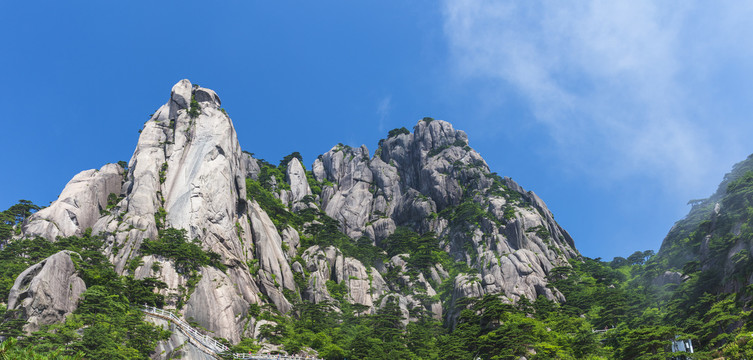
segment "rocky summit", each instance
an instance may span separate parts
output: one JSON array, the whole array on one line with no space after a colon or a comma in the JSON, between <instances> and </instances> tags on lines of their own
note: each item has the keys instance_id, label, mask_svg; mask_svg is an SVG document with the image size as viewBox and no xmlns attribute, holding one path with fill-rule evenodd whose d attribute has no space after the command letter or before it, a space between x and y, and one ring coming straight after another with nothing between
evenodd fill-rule
<instances>
[{"instance_id":1,"label":"rocky summit","mask_svg":"<svg viewBox=\"0 0 753 360\"><path fill-rule=\"evenodd\" d=\"M264 327L275 322L260 315L259 308L289 315L298 303L329 304L339 312L346 303L360 314L374 314L389 304L398 304L405 325L425 315L453 326L468 299L496 293L510 304L542 297L558 302L565 300L561 292L548 283L547 276L554 267L569 266L568 260L580 257L569 234L559 226L541 198L509 179L492 172L480 154L473 149L466 134L445 121L423 118L411 130L393 129L372 154L366 146L355 148L340 143L316 158L308 170L295 152L275 166L242 150L232 122L215 91L182 80L173 87L168 100L145 122L131 160L79 173L66 186L56 201L24 220L19 238L43 238L51 242L70 236L99 236L104 240L103 252L117 273L139 279L155 279L166 285L157 290L166 299L162 307L234 345L245 338L264 339ZM75 272L79 254L64 250L22 272L12 288L7 308L21 311L28 320L27 331L61 321L76 308L77 299L87 287ZM196 245L210 259L194 267L159 245L170 234L187 239L180 246ZM176 335L160 343L160 350L178 347ZM172 352L165 350L153 357L167 357Z\"/></svg>"}]
</instances>

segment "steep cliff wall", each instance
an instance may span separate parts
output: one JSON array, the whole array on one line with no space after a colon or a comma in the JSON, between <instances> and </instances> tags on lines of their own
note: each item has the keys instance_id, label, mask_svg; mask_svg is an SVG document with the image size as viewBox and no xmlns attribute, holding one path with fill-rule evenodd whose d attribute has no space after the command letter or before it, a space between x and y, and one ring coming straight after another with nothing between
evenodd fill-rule
<instances>
[{"instance_id":1,"label":"steep cliff wall","mask_svg":"<svg viewBox=\"0 0 753 360\"><path fill-rule=\"evenodd\" d=\"M107 254L118 272L139 278L154 277L166 283L167 305L217 335L236 343L240 338L255 336L256 314L249 309L268 304L281 313L289 313L296 301L347 303L360 305L358 312L373 313L390 299L396 299L407 321L423 314L453 322L461 299L499 293L513 303L522 297L562 300L560 292L547 286L546 276L553 267L567 265L569 259L579 256L568 233L558 225L542 200L510 179L491 173L483 158L469 146L467 135L446 122L427 118L418 122L412 131L400 130L381 141L373 157L365 146L358 148L338 145L316 159L308 172L296 156L277 167L242 152L232 123L215 92L182 80L173 87L169 101L157 110L145 124L128 168L113 164L80 173L65 187L59 199L29 218L23 226L23 237L41 236L53 241L59 236L81 235L88 227L106 238ZM184 271L171 256L145 253L142 244L159 238L165 229L181 229L207 253L217 253L222 266L203 265L196 273ZM395 245L407 238L419 243Z\"/></svg>"}]
</instances>

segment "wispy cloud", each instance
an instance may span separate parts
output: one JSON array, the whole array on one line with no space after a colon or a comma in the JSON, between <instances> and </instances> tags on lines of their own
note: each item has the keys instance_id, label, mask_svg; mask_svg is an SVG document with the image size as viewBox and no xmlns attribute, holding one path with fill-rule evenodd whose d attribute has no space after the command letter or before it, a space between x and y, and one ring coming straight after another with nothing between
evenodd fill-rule
<instances>
[{"instance_id":1,"label":"wispy cloud","mask_svg":"<svg viewBox=\"0 0 753 360\"><path fill-rule=\"evenodd\" d=\"M378 124L380 133L387 131L386 126L392 109L391 100L391 95L387 95L379 101L377 108L377 115L379 118Z\"/></svg>"},{"instance_id":2,"label":"wispy cloud","mask_svg":"<svg viewBox=\"0 0 753 360\"><path fill-rule=\"evenodd\" d=\"M747 64L752 51L746 45L753 26L747 21L753 13L753 6L742 7L736 2L713 2L708 9L688 1L596 1L570 2L446 0L444 4L445 32L458 74L464 78L497 79L500 86L511 87L524 96L537 120L544 125L565 166L576 167L606 181L647 176L693 191L708 188L707 176L721 171L753 149L753 145L745 134L752 130L753 113L742 114L749 107L724 90L731 81L753 81L753 67ZM721 119L715 113L722 110L721 100L735 107ZM735 66L738 78L724 78L726 66Z\"/></svg>"}]
</instances>

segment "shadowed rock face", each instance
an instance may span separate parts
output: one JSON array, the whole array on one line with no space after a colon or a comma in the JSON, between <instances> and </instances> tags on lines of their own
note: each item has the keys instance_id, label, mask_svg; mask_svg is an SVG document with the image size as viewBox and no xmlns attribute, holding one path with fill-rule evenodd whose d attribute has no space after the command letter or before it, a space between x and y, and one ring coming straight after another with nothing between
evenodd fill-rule
<instances>
[{"instance_id":1,"label":"shadowed rock face","mask_svg":"<svg viewBox=\"0 0 753 360\"><path fill-rule=\"evenodd\" d=\"M8 303L8 310L19 310L20 316L28 322L23 329L28 333L39 330L41 326L57 323L63 321L67 315L73 312L82 293L86 290L86 286L81 278L77 276L77 271L70 256L79 256L75 252L61 251L28 268L18 276L9 294Z\"/></svg>"},{"instance_id":2,"label":"shadowed rock face","mask_svg":"<svg viewBox=\"0 0 753 360\"><path fill-rule=\"evenodd\" d=\"M396 135L381 141L373 157L365 146L354 148L338 145L316 159L309 174L296 157L286 164L285 180L290 187L278 187L275 195L292 213L312 208L337 220L343 233L355 240L365 236L378 246L401 225L420 233L435 232L442 250L474 270L454 278L438 263L419 273L409 271L408 254L394 256L385 263L365 264L330 245L300 248L306 236L291 227L280 229L256 201L246 199L246 178L258 179L264 163L241 151L231 119L221 108L217 93L182 80L173 87L169 99L145 125L127 169L113 164L80 173L64 188L59 200L29 218L23 228L25 237L42 236L53 241L58 236L81 235L87 227L107 238L107 254L119 273L125 274L128 261L141 255L138 250L145 239L156 239L161 228L185 229L189 239L197 239L205 250L219 253L228 270L202 267L198 282L180 311L220 337L236 342L243 336L255 336L259 323L247 313L251 304L270 304L285 313L291 310L290 294L313 302L336 301L329 287L334 284L345 289L341 299L360 305L360 312L373 313L393 297L408 318L416 308L439 320L445 312L449 321L454 321L460 298L502 293L510 301L542 295L557 300L563 297L557 290L546 287L546 276L553 267L567 264L568 259L578 256L571 237L557 224L541 199L512 181L492 174L482 157L468 145L467 135L441 120L419 121L412 133ZM166 283L167 307L177 307L182 288L188 288L188 277L175 270L173 261L150 254L133 273L136 278L155 277ZM437 286L447 280L452 285L451 297L443 303L437 299ZM314 196L309 177L325 185ZM475 217L464 218L470 211Z\"/></svg>"}]
</instances>

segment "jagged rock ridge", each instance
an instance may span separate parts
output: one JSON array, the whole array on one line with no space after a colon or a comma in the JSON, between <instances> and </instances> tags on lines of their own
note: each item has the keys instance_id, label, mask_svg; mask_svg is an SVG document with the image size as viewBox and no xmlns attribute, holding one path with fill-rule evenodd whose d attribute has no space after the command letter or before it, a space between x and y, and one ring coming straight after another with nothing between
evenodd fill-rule
<instances>
[{"instance_id":1,"label":"jagged rock ridge","mask_svg":"<svg viewBox=\"0 0 753 360\"><path fill-rule=\"evenodd\" d=\"M257 319L249 313L250 304L270 304L282 312L289 312L296 297L315 302L337 300L328 286L335 284L347 289L343 300L362 305L365 312L373 312L390 298L396 299L408 320L417 307L434 317L454 321L456 304L460 298L502 293L511 301L540 296L562 300L561 293L546 286L548 271L578 256L571 237L558 225L542 200L510 179L492 174L482 157L469 146L467 135L443 120L421 119L412 132L404 131L381 141L373 157L365 146L358 148L338 145L316 159L308 173L298 159L291 158L280 181L272 177L274 195L291 213L321 212L338 221L340 230L355 242L364 239L379 248L398 229L407 228L420 234L435 233L441 249L469 270L454 277L439 262L416 274L408 272L410 254L399 254L378 263L365 263L332 246L302 246L309 237L307 229L318 220L298 226L279 226L261 205L261 199L247 198L246 178L257 180L264 176L265 164L241 149L232 123L215 92L182 80L173 87L169 101L157 110L144 127L127 169L112 163L77 175L66 187L58 200L29 218L23 226L23 237L41 236L53 241L59 236L82 235L87 228L106 237L108 255L119 273L132 272L137 278L154 277L166 282L167 307L179 307L181 295L188 298L179 313L219 336L236 343L240 338L256 336ZM203 249L220 254L226 272L206 265L193 289L189 290L189 277L176 271L173 261L157 255L143 256L139 250L144 239L156 239L160 230L170 227L185 230L189 239L198 239ZM453 289L447 301L437 300L437 285L450 280ZM136 258L142 265L128 267ZM319 184L315 192L309 184Z\"/></svg>"}]
</instances>

